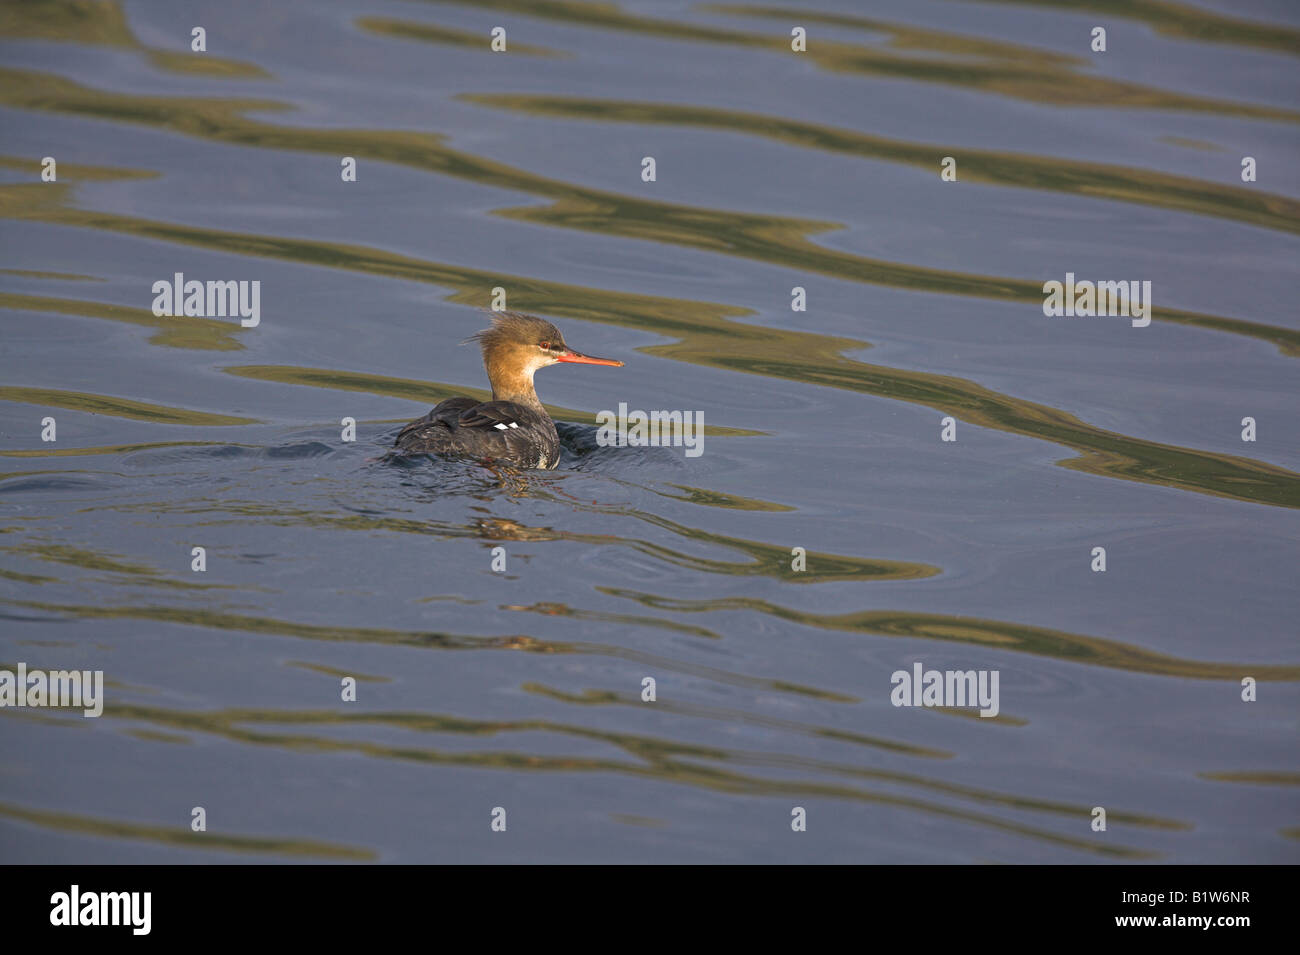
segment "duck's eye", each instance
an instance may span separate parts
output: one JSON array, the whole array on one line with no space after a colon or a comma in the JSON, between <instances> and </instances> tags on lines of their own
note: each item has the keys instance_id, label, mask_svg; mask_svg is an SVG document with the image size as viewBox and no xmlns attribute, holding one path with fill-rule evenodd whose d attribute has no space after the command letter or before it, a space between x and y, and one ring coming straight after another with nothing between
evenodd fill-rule
<instances>
[{"instance_id":1,"label":"duck's eye","mask_svg":"<svg viewBox=\"0 0 1300 955\"><path fill-rule=\"evenodd\" d=\"M538 347L543 350L549 351L551 348L551 343L547 342L541 342Z\"/></svg>"}]
</instances>

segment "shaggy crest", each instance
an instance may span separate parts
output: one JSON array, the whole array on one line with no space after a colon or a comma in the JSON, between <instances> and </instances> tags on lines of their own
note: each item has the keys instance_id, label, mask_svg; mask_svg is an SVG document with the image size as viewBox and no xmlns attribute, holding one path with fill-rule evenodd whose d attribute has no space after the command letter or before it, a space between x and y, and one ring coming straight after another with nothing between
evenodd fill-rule
<instances>
[{"instance_id":1,"label":"shaggy crest","mask_svg":"<svg viewBox=\"0 0 1300 955\"><path fill-rule=\"evenodd\" d=\"M522 313L508 311L491 314L492 326L478 332L466 339L465 344L476 341L480 344L485 358L492 352L509 345L539 345L544 343L565 346L563 334L551 323L543 319Z\"/></svg>"}]
</instances>

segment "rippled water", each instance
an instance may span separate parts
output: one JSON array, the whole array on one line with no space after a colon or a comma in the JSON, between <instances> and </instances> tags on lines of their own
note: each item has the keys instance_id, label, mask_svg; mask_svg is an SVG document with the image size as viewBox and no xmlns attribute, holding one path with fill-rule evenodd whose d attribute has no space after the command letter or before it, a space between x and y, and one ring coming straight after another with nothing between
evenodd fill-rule
<instances>
[{"instance_id":1,"label":"rippled water","mask_svg":"<svg viewBox=\"0 0 1300 955\"><path fill-rule=\"evenodd\" d=\"M1298 862L1298 630L1300 155L1300 9L1289 3L837 0L782 6L677 2L44 2L0 6L0 360L0 667L103 669L107 701L99 720L61 709L0 708L0 858L11 861L481 861ZM552 318L575 348L626 361L622 370L560 366L537 380L570 445L553 473L384 457L396 429L451 393L487 394L477 354L456 344L480 327L496 286L512 307ZM705 450L591 447L595 413L619 406L702 411ZM1152 282L1155 320L1044 317L1042 285L1066 276ZM1000 713L891 705L891 674L923 668L998 671ZM261 282L261 322L153 315L153 282L186 278ZM1088 48L1095 25L1108 29L1106 53ZM488 48L494 26L506 27L508 52ZM792 27L807 29L807 52L790 50ZM341 157L357 159L357 182L342 181Z\"/></svg>"}]
</instances>

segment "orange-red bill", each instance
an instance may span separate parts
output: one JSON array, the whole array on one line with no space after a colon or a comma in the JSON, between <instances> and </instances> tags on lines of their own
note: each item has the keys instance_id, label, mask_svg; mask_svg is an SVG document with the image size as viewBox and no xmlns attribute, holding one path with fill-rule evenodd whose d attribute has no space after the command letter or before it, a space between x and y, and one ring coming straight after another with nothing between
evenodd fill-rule
<instances>
[{"instance_id":1,"label":"orange-red bill","mask_svg":"<svg viewBox=\"0 0 1300 955\"><path fill-rule=\"evenodd\" d=\"M621 367L624 363L621 361L610 359L594 357L577 352L570 349L563 354L556 356L556 360L560 362L581 363Z\"/></svg>"}]
</instances>

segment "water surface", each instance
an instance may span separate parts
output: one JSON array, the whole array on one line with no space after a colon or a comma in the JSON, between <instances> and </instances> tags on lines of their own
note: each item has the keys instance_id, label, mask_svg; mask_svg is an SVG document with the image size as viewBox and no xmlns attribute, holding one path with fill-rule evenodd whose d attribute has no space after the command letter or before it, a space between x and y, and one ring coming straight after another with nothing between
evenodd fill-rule
<instances>
[{"instance_id":1,"label":"water surface","mask_svg":"<svg viewBox=\"0 0 1300 955\"><path fill-rule=\"evenodd\" d=\"M1300 557L1299 276L1300 12L1288 4L818 0L804 5L670 2L162 2L34 0L0 8L0 667L103 669L107 700L98 720L60 709L0 708L0 860L23 862L1298 862ZM487 395L477 354L456 344L481 327L497 286L513 308L546 315L578 350L624 360L623 369L559 366L537 377L569 446L555 472L518 472L467 462L387 459L395 430L449 394ZM1153 322L1043 316L1043 285L1066 276L1153 283ZM619 407L701 411L705 450L593 447L594 414ZM924 668L999 672L1000 714L891 705L891 673ZM260 281L262 319L154 316L152 285L179 272L192 279ZM1107 53L1088 49L1093 26L1108 28ZM790 51L792 27L807 29L807 53ZM206 29L207 52L190 51L192 27Z\"/></svg>"}]
</instances>

